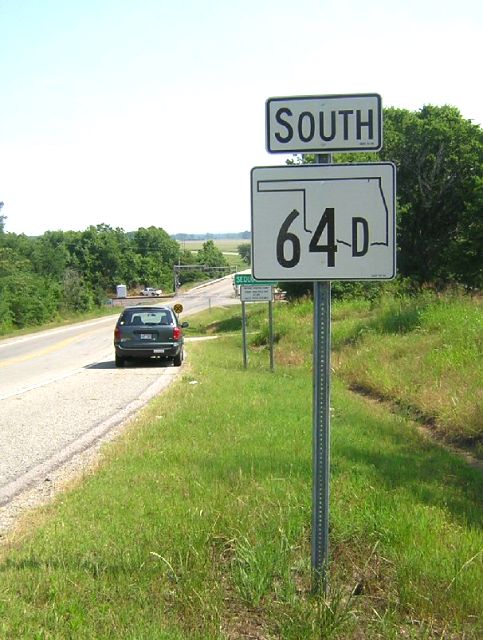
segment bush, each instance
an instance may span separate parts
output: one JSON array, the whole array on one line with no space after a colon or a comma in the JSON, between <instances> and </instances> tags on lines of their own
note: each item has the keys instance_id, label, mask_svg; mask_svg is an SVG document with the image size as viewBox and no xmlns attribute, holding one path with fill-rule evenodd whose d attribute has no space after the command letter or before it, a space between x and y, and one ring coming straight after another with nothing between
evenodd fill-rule
<instances>
[{"instance_id":1,"label":"bush","mask_svg":"<svg viewBox=\"0 0 483 640\"><path fill-rule=\"evenodd\" d=\"M55 281L40 277L30 273L21 272L3 278L2 287L2 330L6 331L9 328L20 328L38 325L48 322L56 317L60 301L60 288Z\"/></svg>"}]
</instances>

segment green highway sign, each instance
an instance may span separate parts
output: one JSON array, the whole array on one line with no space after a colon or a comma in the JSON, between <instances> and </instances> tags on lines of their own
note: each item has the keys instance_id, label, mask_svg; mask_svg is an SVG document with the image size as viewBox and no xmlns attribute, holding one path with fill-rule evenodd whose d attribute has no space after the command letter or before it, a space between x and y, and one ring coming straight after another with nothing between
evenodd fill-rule
<instances>
[{"instance_id":1,"label":"green highway sign","mask_svg":"<svg viewBox=\"0 0 483 640\"><path fill-rule=\"evenodd\" d=\"M235 274L234 279L234 285L250 285L255 286L253 285L268 286L274 286L279 282L275 281L263 281L254 279L251 274Z\"/></svg>"}]
</instances>

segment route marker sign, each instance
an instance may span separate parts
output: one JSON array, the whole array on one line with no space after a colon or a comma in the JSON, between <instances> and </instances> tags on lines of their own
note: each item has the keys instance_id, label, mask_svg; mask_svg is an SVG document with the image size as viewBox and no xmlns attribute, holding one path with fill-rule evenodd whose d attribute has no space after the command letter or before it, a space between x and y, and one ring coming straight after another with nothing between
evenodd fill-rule
<instances>
[{"instance_id":1,"label":"route marker sign","mask_svg":"<svg viewBox=\"0 0 483 640\"><path fill-rule=\"evenodd\" d=\"M395 166L391 163L370 163L366 164L339 164L256 167L251 172L252 227L252 273L256 279L281 281L362 280L385 280L395 277Z\"/></svg>"},{"instance_id":2,"label":"route marker sign","mask_svg":"<svg viewBox=\"0 0 483 640\"><path fill-rule=\"evenodd\" d=\"M382 148L382 101L379 94L330 95L271 98L266 101L266 148L271 153L315 153L318 164L254 168L251 173L252 272L255 279L297 280L314 281L313 428L312 542L313 591L327 593L328 567L330 456L330 313L332 280L383 280L395 277L395 165L388 163L333 165L331 152L376 151Z\"/></svg>"},{"instance_id":3,"label":"route marker sign","mask_svg":"<svg viewBox=\"0 0 483 640\"><path fill-rule=\"evenodd\" d=\"M269 153L309 153L318 152L323 153L339 151L378 151L382 146L382 100L379 94L355 94L351 95L329 95L269 98L266 102L266 146Z\"/></svg>"}]
</instances>

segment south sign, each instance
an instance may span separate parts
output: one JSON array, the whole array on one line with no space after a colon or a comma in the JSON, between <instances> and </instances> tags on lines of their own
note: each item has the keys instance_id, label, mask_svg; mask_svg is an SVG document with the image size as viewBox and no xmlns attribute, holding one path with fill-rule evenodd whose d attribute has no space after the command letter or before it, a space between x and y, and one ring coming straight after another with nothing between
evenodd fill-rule
<instances>
[{"instance_id":1,"label":"south sign","mask_svg":"<svg viewBox=\"0 0 483 640\"><path fill-rule=\"evenodd\" d=\"M277 98L269 98L266 103L266 138L267 150L272 153L297 153L351 151L378 151L382 146L382 102L379 94L357 94L353 95L336 95Z\"/></svg>"}]
</instances>

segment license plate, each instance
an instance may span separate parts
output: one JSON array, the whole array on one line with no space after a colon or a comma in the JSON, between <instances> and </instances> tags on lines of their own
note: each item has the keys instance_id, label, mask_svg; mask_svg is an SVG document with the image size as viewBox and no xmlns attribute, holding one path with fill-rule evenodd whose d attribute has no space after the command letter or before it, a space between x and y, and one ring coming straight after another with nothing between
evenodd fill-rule
<instances>
[{"instance_id":1,"label":"license plate","mask_svg":"<svg viewBox=\"0 0 483 640\"><path fill-rule=\"evenodd\" d=\"M153 353L164 353L165 351L165 349L153 349Z\"/></svg>"},{"instance_id":2,"label":"license plate","mask_svg":"<svg viewBox=\"0 0 483 640\"><path fill-rule=\"evenodd\" d=\"M143 340L148 340L152 339L152 334L146 333L141 333L140 335L140 339Z\"/></svg>"}]
</instances>

